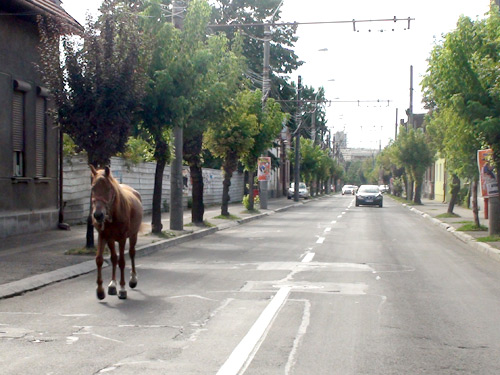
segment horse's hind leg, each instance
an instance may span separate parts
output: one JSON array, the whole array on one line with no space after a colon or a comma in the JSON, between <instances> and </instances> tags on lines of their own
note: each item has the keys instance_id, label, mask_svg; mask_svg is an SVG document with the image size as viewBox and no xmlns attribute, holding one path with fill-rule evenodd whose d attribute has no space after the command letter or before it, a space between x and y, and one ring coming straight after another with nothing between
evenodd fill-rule
<instances>
[{"instance_id":1,"label":"horse's hind leg","mask_svg":"<svg viewBox=\"0 0 500 375\"><path fill-rule=\"evenodd\" d=\"M129 240L129 254L131 261L131 276L129 282L129 286L134 289L137 285L137 275L135 265L135 255L136 251L135 248L137 241L137 234L132 236L131 236Z\"/></svg>"},{"instance_id":2,"label":"horse's hind leg","mask_svg":"<svg viewBox=\"0 0 500 375\"><path fill-rule=\"evenodd\" d=\"M126 239L122 239L124 240L119 241L119 257L118 262L120 270L121 275L120 276L120 290L117 296L121 299L126 299L127 297L127 292L125 288L125 280L124 276L125 270L125 247Z\"/></svg>"},{"instance_id":3,"label":"horse's hind leg","mask_svg":"<svg viewBox=\"0 0 500 375\"><path fill-rule=\"evenodd\" d=\"M111 295L117 295L116 273L116 268L118 261L118 260L115 247L115 241L113 240L109 240L107 244L110 250L110 254L112 265L112 277L110 282L108 286L108 294Z\"/></svg>"}]
</instances>

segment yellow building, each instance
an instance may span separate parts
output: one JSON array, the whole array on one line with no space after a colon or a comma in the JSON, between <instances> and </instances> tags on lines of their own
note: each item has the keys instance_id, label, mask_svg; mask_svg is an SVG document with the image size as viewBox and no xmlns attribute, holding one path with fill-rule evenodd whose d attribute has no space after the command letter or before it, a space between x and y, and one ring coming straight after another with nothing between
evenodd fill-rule
<instances>
[{"instance_id":1,"label":"yellow building","mask_svg":"<svg viewBox=\"0 0 500 375\"><path fill-rule=\"evenodd\" d=\"M434 200L443 202L446 201L447 196L446 195L446 188L447 190L446 183L447 183L446 164L445 159L441 158L436 160L434 167L435 171Z\"/></svg>"}]
</instances>

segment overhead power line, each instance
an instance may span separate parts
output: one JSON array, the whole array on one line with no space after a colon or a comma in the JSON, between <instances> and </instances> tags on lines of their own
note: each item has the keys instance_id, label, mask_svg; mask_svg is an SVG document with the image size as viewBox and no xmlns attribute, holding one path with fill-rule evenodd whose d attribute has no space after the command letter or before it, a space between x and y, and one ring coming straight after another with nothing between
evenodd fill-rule
<instances>
[{"instance_id":1,"label":"overhead power line","mask_svg":"<svg viewBox=\"0 0 500 375\"><path fill-rule=\"evenodd\" d=\"M410 23L416 19L410 17L404 18L397 18L395 15L393 18L381 19L372 19L354 20L356 19L349 20L327 21L300 22L271 22L267 23L263 22L259 23L248 23L220 24L216 24L208 25L208 27L215 28L240 27L265 26L284 26L307 25L334 24L342 24L353 23L353 30L356 31L356 23L383 22L389 22L408 21L408 29L410 29Z\"/></svg>"}]
</instances>

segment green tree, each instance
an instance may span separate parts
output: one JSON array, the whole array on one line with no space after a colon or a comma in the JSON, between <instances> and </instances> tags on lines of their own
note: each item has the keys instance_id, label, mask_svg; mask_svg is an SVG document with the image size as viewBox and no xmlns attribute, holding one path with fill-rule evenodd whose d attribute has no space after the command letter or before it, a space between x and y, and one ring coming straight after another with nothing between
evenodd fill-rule
<instances>
[{"instance_id":1,"label":"green tree","mask_svg":"<svg viewBox=\"0 0 500 375\"><path fill-rule=\"evenodd\" d=\"M286 75L295 71L302 63L294 51L294 45L297 40L296 33L297 25L291 25L281 26L271 25L270 63L272 87L274 88L272 96L279 95L283 99L292 99L295 95L295 91L288 88ZM271 24L280 20L280 9L281 0L214 0L213 20L215 24L224 25L235 24L263 23L267 22ZM263 52L264 26L259 26L244 27L243 54L248 62L248 73L258 88L262 89ZM239 28L234 27L215 28L215 30L223 30L231 41Z\"/></svg>"},{"instance_id":2,"label":"green tree","mask_svg":"<svg viewBox=\"0 0 500 375\"><path fill-rule=\"evenodd\" d=\"M104 0L100 8L101 14L97 20L89 19L82 36L83 43L76 42L70 37L62 37L62 58L58 61L54 58L60 55L58 33L53 32L60 27L52 22L40 19L39 26L41 37L41 69L54 98L57 109L55 116L63 131L71 137L79 149L86 152L89 164L98 167L109 166L111 156L124 151L133 122L143 95L145 78L142 67L147 64L143 47L142 35L139 31L138 8L134 1ZM92 223L90 213L88 219L86 247L94 247L94 240Z\"/></svg>"},{"instance_id":3,"label":"green tree","mask_svg":"<svg viewBox=\"0 0 500 375\"><path fill-rule=\"evenodd\" d=\"M231 100L242 88L243 82L244 60L240 52L240 42L235 38L232 49L225 35L218 35L209 37L207 44L208 51L210 56L208 70L204 77L203 89L196 92L195 106L188 120L188 127L184 135L183 156L189 167L192 184L192 222L196 224L203 223L204 208L203 197L203 183L202 166L204 161L203 154L203 136L208 127L213 126L224 120L225 108L231 104Z\"/></svg>"},{"instance_id":4,"label":"green tree","mask_svg":"<svg viewBox=\"0 0 500 375\"><path fill-rule=\"evenodd\" d=\"M443 42L435 46L429 59L428 72L423 82L425 98L429 107L438 111L435 121L452 113L455 120L447 124L447 128L451 134L456 133L455 141L467 143L456 148L468 149L470 145L478 148L491 148L493 152L493 160L496 170L500 170L500 84L498 79L500 64L499 54L500 50L500 43L498 36L500 29L500 14L497 6L492 2L491 9L486 19L473 21L466 17L462 17L458 20L456 29L445 35ZM489 200L492 206L490 210L490 225L489 229L491 235L500 233L500 210L498 198L494 198ZM497 184L500 177L497 172Z\"/></svg>"},{"instance_id":5,"label":"green tree","mask_svg":"<svg viewBox=\"0 0 500 375\"><path fill-rule=\"evenodd\" d=\"M421 194L423 179L426 168L432 165L434 154L430 147L423 131L411 129L407 132L402 126L396 140L392 145L392 152L397 164L404 167L408 176L415 182L415 187L414 202L417 204L421 204Z\"/></svg>"},{"instance_id":6,"label":"green tree","mask_svg":"<svg viewBox=\"0 0 500 375\"><path fill-rule=\"evenodd\" d=\"M221 215L225 216L229 216L228 206L230 198L229 191L232 176L237 167L238 161L247 156L254 144L254 139L258 132L258 119L256 115L252 110L256 93L246 90L237 95L235 102L227 109L226 119L216 126L211 126L206 132L205 145L214 155L223 159L223 172L224 176Z\"/></svg>"},{"instance_id":7,"label":"green tree","mask_svg":"<svg viewBox=\"0 0 500 375\"><path fill-rule=\"evenodd\" d=\"M218 103L217 99L224 96L220 93L218 97L213 83L216 79L214 66L223 52L221 40L214 38L213 42L209 41L206 34L206 26L210 20L211 8L205 0L192 0L189 4L182 30L177 29L171 24L171 19L165 16L161 0L149 0L144 9L145 20L143 25L145 32L151 36L152 54L152 63L148 73L147 95L143 105L141 128L154 145L156 164L152 225L153 232L161 232L162 185L164 168L171 158L172 129L187 128L193 123L193 130L186 138L185 143L189 146L184 156L189 160L190 167L198 165L196 147L201 148L200 111L204 109L210 111L209 104ZM195 210L203 206L202 196L192 202ZM199 183L199 176L194 172L194 181ZM200 220L196 217L195 222L203 221L203 211ZM214 102L209 103L210 96ZM224 60L232 58L224 56ZM199 192L198 188L192 192Z\"/></svg>"},{"instance_id":8,"label":"green tree","mask_svg":"<svg viewBox=\"0 0 500 375\"><path fill-rule=\"evenodd\" d=\"M242 162L249 174L250 189L249 200L249 208L251 211L254 207L254 198L253 194L254 186L254 177L257 167L258 157L267 154L267 150L272 147L273 143L279 135L282 127L282 124L285 119L285 114L282 112L279 104L271 98L266 101L263 108L262 101L262 91L256 90L253 94L250 111L256 116L258 129L257 133L254 137L254 143L244 158L242 158Z\"/></svg>"}]
</instances>

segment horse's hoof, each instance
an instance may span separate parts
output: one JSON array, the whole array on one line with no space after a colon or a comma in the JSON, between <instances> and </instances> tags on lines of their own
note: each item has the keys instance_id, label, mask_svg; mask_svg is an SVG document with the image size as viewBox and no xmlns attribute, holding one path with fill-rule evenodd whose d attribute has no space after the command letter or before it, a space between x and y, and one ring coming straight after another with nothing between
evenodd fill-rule
<instances>
[{"instance_id":1,"label":"horse's hoof","mask_svg":"<svg viewBox=\"0 0 500 375\"><path fill-rule=\"evenodd\" d=\"M130 288L135 288L137 285L137 280L130 280L129 283Z\"/></svg>"},{"instance_id":2,"label":"horse's hoof","mask_svg":"<svg viewBox=\"0 0 500 375\"><path fill-rule=\"evenodd\" d=\"M119 299L127 299L127 291L125 290L120 290L118 296Z\"/></svg>"},{"instance_id":3,"label":"horse's hoof","mask_svg":"<svg viewBox=\"0 0 500 375\"><path fill-rule=\"evenodd\" d=\"M104 291L103 290L101 291L98 290L97 293L97 297L99 300L103 300L104 299L106 295Z\"/></svg>"},{"instance_id":4,"label":"horse's hoof","mask_svg":"<svg viewBox=\"0 0 500 375\"><path fill-rule=\"evenodd\" d=\"M117 295L117 288L114 286L109 286L108 289L108 294L111 295Z\"/></svg>"}]
</instances>

